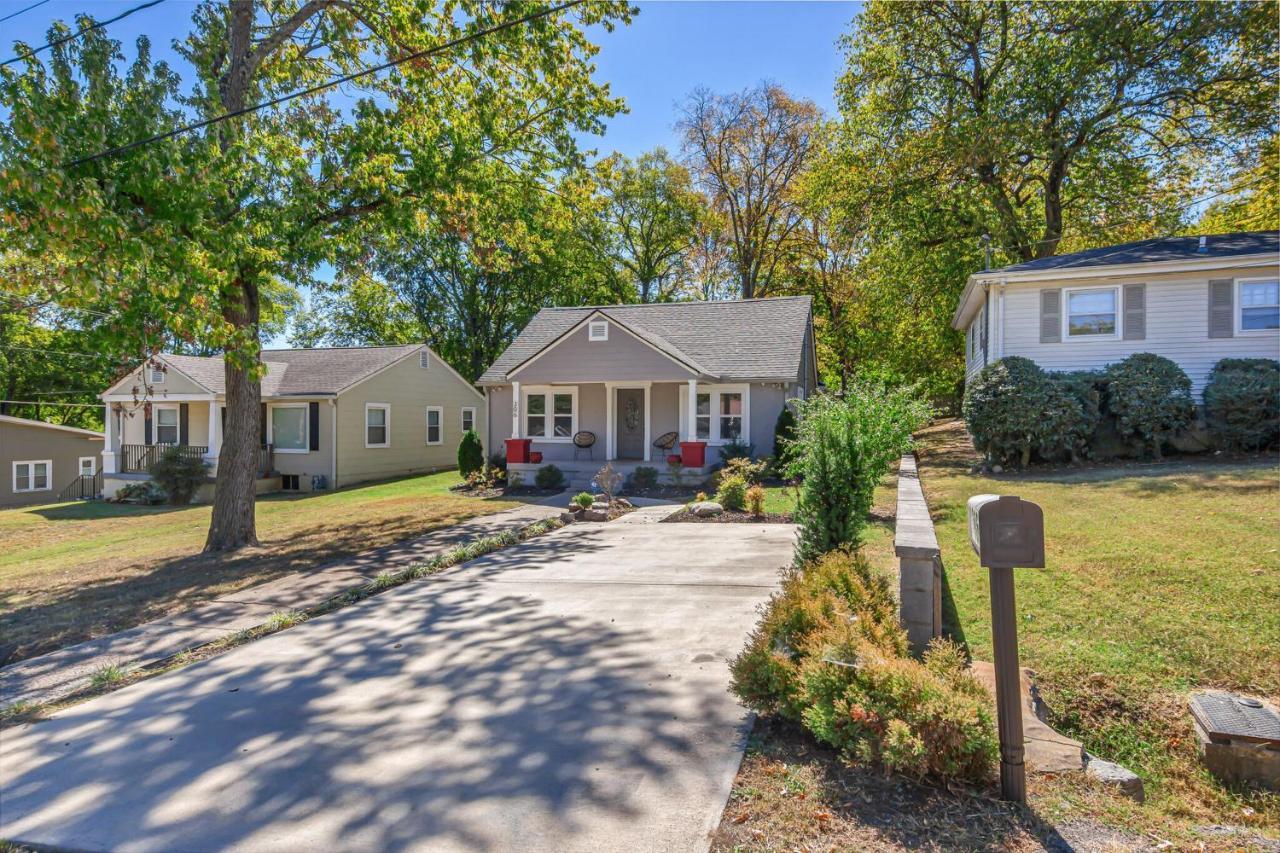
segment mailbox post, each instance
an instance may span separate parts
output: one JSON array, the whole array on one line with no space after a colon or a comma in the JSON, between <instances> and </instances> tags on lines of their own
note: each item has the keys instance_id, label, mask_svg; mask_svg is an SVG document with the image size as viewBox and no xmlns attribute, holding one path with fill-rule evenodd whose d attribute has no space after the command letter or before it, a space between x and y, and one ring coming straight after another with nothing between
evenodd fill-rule
<instances>
[{"instance_id":1,"label":"mailbox post","mask_svg":"<svg viewBox=\"0 0 1280 853\"><path fill-rule=\"evenodd\" d=\"M989 569L998 726L1001 757L1001 790L1003 799L1025 803L1026 789L1013 568L1042 568L1044 564L1043 512L1038 505L1013 496L979 495L968 500L968 518L971 543L983 566Z\"/></svg>"}]
</instances>

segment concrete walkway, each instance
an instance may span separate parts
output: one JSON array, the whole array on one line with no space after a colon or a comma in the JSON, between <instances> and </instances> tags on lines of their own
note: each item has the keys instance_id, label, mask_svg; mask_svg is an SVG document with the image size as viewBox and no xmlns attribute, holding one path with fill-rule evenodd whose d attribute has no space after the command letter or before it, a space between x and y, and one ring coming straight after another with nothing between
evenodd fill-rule
<instances>
[{"instance_id":1,"label":"concrete walkway","mask_svg":"<svg viewBox=\"0 0 1280 853\"><path fill-rule=\"evenodd\" d=\"M367 583L379 574L424 561L463 542L557 515L564 500L555 496L555 505L528 504L441 528L423 536L376 549L350 559L291 574L232 593L188 611L0 668L0 708L19 702L37 704L59 699L86 687L94 671L111 664L130 669L164 660L181 652L263 623L275 612L313 608L336 595Z\"/></svg>"},{"instance_id":2,"label":"concrete walkway","mask_svg":"<svg viewBox=\"0 0 1280 853\"><path fill-rule=\"evenodd\" d=\"M66 709L49 719L6 732L0 742L0 838L80 850L334 850L705 851L740 761L748 716L729 693L727 661L738 652L791 555L795 529L788 525L650 523L664 511L640 510L623 523L571 526L421 581L413 582L213 658Z\"/></svg>"}]
</instances>

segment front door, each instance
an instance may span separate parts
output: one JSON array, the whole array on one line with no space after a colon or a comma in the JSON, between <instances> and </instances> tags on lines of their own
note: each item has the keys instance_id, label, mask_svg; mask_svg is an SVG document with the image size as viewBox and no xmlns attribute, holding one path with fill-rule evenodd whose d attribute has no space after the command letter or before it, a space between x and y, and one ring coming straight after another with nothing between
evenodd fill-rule
<instances>
[{"instance_id":1,"label":"front door","mask_svg":"<svg viewBox=\"0 0 1280 853\"><path fill-rule=\"evenodd\" d=\"M643 389L616 389L616 420L617 456L621 459L643 459L645 446L645 393Z\"/></svg>"}]
</instances>

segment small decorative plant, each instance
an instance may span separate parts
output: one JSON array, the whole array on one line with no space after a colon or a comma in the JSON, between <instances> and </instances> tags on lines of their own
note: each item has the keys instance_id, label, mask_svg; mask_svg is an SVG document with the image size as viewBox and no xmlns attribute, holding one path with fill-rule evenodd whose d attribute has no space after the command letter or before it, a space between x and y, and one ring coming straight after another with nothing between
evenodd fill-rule
<instances>
[{"instance_id":1,"label":"small decorative plant","mask_svg":"<svg viewBox=\"0 0 1280 853\"><path fill-rule=\"evenodd\" d=\"M658 482L659 473L656 468L649 466L640 466L635 469L631 476L631 483L633 488L644 490L655 488Z\"/></svg>"},{"instance_id":2,"label":"small decorative plant","mask_svg":"<svg viewBox=\"0 0 1280 853\"><path fill-rule=\"evenodd\" d=\"M580 492L573 498L573 502L584 509L590 508L594 503L594 498L592 494L588 492Z\"/></svg>"},{"instance_id":3,"label":"small decorative plant","mask_svg":"<svg viewBox=\"0 0 1280 853\"><path fill-rule=\"evenodd\" d=\"M730 475L721 479L719 488L716 494L716 500L726 509L737 511L742 511L745 507L746 502L747 482L739 475Z\"/></svg>"},{"instance_id":4,"label":"small decorative plant","mask_svg":"<svg viewBox=\"0 0 1280 853\"><path fill-rule=\"evenodd\" d=\"M695 496L695 502L704 502L708 500L708 496L706 492L700 490Z\"/></svg>"},{"instance_id":5,"label":"small decorative plant","mask_svg":"<svg viewBox=\"0 0 1280 853\"><path fill-rule=\"evenodd\" d=\"M719 453L722 462L727 463L732 459L743 458L750 459L753 453L754 445L746 443L740 439L735 439L720 446Z\"/></svg>"},{"instance_id":6,"label":"small decorative plant","mask_svg":"<svg viewBox=\"0 0 1280 853\"><path fill-rule=\"evenodd\" d=\"M200 486L206 479L208 467L199 457L185 455L180 448L174 447L166 451L150 468L150 473L155 482L166 492L172 505L184 505L189 504Z\"/></svg>"},{"instance_id":7,"label":"small decorative plant","mask_svg":"<svg viewBox=\"0 0 1280 853\"><path fill-rule=\"evenodd\" d=\"M457 452L457 461L460 474L465 477L482 469L485 464L484 450L480 439L475 430L467 430L463 435L460 441Z\"/></svg>"},{"instance_id":8,"label":"small decorative plant","mask_svg":"<svg viewBox=\"0 0 1280 853\"><path fill-rule=\"evenodd\" d=\"M742 477L748 484L757 484L762 480L768 463L764 461L754 461L749 457L734 457L727 460L722 470L725 476L736 475Z\"/></svg>"},{"instance_id":9,"label":"small decorative plant","mask_svg":"<svg viewBox=\"0 0 1280 853\"><path fill-rule=\"evenodd\" d=\"M563 486L565 480L563 472L558 467L553 464L548 464L539 468L535 475L535 482L538 488L543 489L555 489Z\"/></svg>"},{"instance_id":10,"label":"small decorative plant","mask_svg":"<svg viewBox=\"0 0 1280 853\"><path fill-rule=\"evenodd\" d=\"M748 508L751 514L758 517L764 515L764 503L766 494L764 488L758 484L756 484L747 489L745 496Z\"/></svg>"}]
</instances>

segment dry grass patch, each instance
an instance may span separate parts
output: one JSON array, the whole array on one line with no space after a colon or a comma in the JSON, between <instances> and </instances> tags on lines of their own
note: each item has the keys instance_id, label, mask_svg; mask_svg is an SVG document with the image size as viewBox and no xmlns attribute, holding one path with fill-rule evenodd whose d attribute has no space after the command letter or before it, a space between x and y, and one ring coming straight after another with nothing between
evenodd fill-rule
<instances>
[{"instance_id":1,"label":"dry grass patch","mask_svg":"<svg viewBox=\"0 0 1280 853\"><path fill-rule=\"evenodd\" d=\"M514 501L469 498L448 491L459 480L455 471L366 485L321 494L267 496L257 501L257 524L261 546L226 555L201 555L210 515L210 507L144 507L96 502L49 505L0 511L0 661L13 661L140 624L293 571L304 570L425 533L441 527L517 505Z\"/></svg>"}]
</instances>

